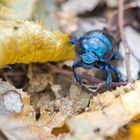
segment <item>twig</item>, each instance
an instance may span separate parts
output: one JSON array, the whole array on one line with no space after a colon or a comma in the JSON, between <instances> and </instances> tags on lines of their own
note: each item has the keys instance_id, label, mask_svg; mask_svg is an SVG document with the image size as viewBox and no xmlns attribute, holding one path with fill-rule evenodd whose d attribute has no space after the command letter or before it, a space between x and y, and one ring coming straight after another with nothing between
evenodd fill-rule
<instances>
[{"instance_id":1,"label":"twig","mask_svg":"<svg viewBox=\"0 0 140 140\"><path fill-rule=\"evenodd\" d=\"M118 17L118 21L120 33L121 38L125 52L125 57L126 67L126 71L128 79L128 82L132 82L131 72L130 67L130 50L128 46L128 44L125 37L124 30L124 19L123 21L124 17L124 0L119 0L119 4L118 7L119 7L118 11L119 9L118 14L119 12Z\"/></svg>"},{"instance_id":2,"label":"twig","mask_svg":"<svg viewBox=\"0 0 140 140\"><path fill-rule=\"evenodd\" d=\"M128 11L125 10L128 10L132 8L140 8L140 1L136 1L132 2L128 4L124 5L123 11L124 13ZM114 24L112 25L114 26L110 26L106 28L105 29L110 32L113 32L118 30L118 25L119 27L118 23L119 24L118 22ZM134 58L135 56L135 58L139 63L140 61L140 60L134 53L128 45L129 49L129 50L133 56ZM118 10L114 12L113 17L118 17L119 11L120 10ZM123 25L125 28L126 25L130 25L130 22L123 20L124 21Z\"/></svg>"},{"instance_id":3,"label":"twig","mask_svg":"<svg viewBox=\"0 0 140 140\"><path fill-rule=\"evenodd\" d=\"M47 66L53 70L53 72L63 75L73 77L73 73L70 71L65 70L53 65L49 63L47 63ZM87 80L88 81L92 84L98 84L103 83L105 82L94 77L92 77L86 73L82 74L79 74L79 76L83 79ZM123 86L127 85L127 82L112 82L111 86L114 87L119 86Z\"/></svg>"}]
</instances>

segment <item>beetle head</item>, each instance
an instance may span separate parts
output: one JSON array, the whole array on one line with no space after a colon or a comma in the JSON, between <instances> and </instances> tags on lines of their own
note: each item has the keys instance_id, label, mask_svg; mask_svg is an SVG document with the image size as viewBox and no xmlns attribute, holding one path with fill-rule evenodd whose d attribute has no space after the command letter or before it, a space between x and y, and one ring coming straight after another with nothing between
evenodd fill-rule
<instances>
[{"instance_id":1,"label":"beetle head","mask_svg":"<svg viewBox=\"0 0 140 140\"><path fill-rule=\"evenodd\" d=\"M82 67L88 69L92 68L94 64L94 62L99 60L95 54L91 52L86 52L80 55L81 63Z\"/></svg>"},{"instance_id":2,"label":"beetle head","mask_svg":"<svg viewBox=\"0 0 140 140\"><path fill-rule=\"evenodd\" d=\"M80 55L83 62L87 64L91 64L98 60L97 56L93 53L91 52L86 52Z\"/></svg>"},{"instance_id":3,"label":"beetle head","mask_svg":"<svg viewBox=\"0 0 140 140\"><path fill-rule=\"evenodd\" d=\"M76 40L72 39L71 42L71 43L75 45L75 51L77 55L77 59L80 60L82 67L87 68L91 68L92 67L94 62L99 60L97 56L92 52L91 51L87 51L83 45L81 44L82 43Z\"/></svg>"}]
</instances>

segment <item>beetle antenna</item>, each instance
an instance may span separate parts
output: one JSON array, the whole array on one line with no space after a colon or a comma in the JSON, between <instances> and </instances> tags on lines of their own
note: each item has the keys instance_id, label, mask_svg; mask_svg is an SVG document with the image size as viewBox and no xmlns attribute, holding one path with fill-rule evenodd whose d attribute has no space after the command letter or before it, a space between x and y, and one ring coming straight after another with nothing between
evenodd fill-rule
<instances>
[{"instance_id":1,"label":"beetle antenna","mask_svg":"<svg viewBox=\"0 0 140 140\"><path fill-rule=\"evenodd\" d=\"M77 46L78 44L77 40L75 39L71 39L70 41L73 45Z\"/></svg>"}]
</instances>

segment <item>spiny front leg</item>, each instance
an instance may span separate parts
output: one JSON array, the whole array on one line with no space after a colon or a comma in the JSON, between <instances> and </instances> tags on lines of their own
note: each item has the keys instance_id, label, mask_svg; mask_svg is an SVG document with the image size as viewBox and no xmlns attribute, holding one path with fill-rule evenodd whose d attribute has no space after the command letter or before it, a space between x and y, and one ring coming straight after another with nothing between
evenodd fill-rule
<instances>
[{"instance_id":1,"label":"spiny front leg","mask_svg":"<svg viewBox=\"0 0 140 140\"><path fill-rule=\"evenodd\" d=\"M76 68L81 67L82 67L81 61L80 60L76 60L73 65L72 67L74 76L76 80L79 84L81 84L81 80L80 76L76 73Z\"/></svg>"},{"instance_id":2,"label":"spiny front leg","mask_svg":"<svg viewBox=\"0 0 140 140\"><path fill-rule=\"evenodd\" d=\"M122 81L122 75L120 73L113 64L109 64L110 68L112 69L115 74L117 79L119 80L117 81Z\"/></svg>"},{"instance_id":3,"label":"spiny front leg","mask_svg":"<svg viewBox=\"0 0 140 140\"><path fill-rule=\"evenodd\" d=\"M101 69L106 71L107 73L107 78L106 83L108 86L112 83L112 79L110 70L109 69L108 64L103 64L105 65L101 66Z\"/></svg>"}]
</instances>

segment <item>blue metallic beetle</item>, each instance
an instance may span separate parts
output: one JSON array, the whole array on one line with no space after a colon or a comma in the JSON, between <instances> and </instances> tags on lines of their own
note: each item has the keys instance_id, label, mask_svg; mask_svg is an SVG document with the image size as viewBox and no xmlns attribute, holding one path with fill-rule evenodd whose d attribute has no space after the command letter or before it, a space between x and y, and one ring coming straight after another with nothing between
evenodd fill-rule
<instances>
[{"instance_id":1,"label":"blue metallic beetle","mask_svg":"<svg viewBox=\"0 0 140 140\"><path fill-rule=\"evenodd\" d=\"M114 38L109 34L102 30L95 30L90 32L89 32L80 37L77 41L72 39L71 42L71 43L75 45L75 51L77 55L77 59L75 61L73 65L73 72L77 82L80 84L81 84L81 79L78 74L77 74L75 69L79 67L82 67L86 69L89 69L93 67L98 68L107 72L107 79L106 81L107 85L110 85L112 81L110 69L114 72L119 82L121 80L121 76L117 69L111 64L106 62L116 59L117 56L114 50L115 42Z\"/></svg>"}]
</instances>

